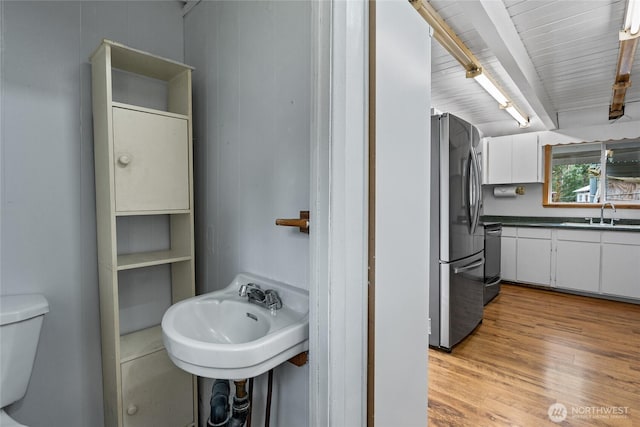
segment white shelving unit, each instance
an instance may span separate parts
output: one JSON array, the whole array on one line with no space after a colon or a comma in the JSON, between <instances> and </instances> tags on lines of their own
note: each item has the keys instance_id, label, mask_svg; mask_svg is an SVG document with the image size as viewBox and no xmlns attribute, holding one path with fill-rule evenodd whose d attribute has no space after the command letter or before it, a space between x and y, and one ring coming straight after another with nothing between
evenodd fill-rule
<instances>
[{"instance_id":1,"label":"white shelving unit","mask_svg":"<svg viewBox=\"0 0 640 427\"><path fill-rule=\"evenodd\" d=\"M104 39L91 58L99 273L105 425L123 427L176 427L197 426L197 385L195 377L177 368L170 360L163 345L160 318L147 320L153 326L125 334L121 333L119 278L123 271L166 265L170 266L171 303L193 296L195 292L192 160L191 67ZM167 237L171 247L164 249L125 253L124 244L118 241L118 227L125 227L118 218L146 215L150 217L164 215L169 216ZM166 109L156 109L114 100L113 75L123 72L159 82L166 93Z\"/></svg>"}]
</instances>

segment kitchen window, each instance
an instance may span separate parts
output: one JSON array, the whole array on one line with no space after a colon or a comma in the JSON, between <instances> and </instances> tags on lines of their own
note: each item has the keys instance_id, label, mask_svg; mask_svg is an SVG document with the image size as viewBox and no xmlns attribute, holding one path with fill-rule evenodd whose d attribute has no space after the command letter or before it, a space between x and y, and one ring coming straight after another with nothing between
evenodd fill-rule
<instances>
[{"instance_id":1,"label":"kitchen window","mask_svg":"<svg viewBox=\"0 0 640 427\"><path fill-rule=\"evenodd\" d=\"M569 144L565 145L545 146L545 173L543 203L544 207L588 207L612 201L617 207L623 207L640 209L640 140L611 142Z\"/></svg>"}]
</instances>

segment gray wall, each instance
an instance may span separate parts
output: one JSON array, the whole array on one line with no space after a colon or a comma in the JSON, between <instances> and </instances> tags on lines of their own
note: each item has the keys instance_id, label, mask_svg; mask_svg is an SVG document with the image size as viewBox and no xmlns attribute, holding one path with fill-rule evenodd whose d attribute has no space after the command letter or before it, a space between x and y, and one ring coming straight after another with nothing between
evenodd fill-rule
<instances>
[{"instance_id":1,"label":"gray wall","mask_svg":"<svg viewBox=\"0 0 640 427\"><path fill-rule=\"evenodd\" d=\"M227 286L238 272L247 271L308 289L309 265L309 238L295 229L274 226L275 218L296 217L299 211L310 209L310 94L311 90L310 47L310 3L303 2L260 1L201 2L185 18L185 53L187 63L195 66L194 81L194 145L196 176L197 283L199 292L212 291ZM271 424L281 427L306 425L308 416L308 367L297 368L289 363L276 368ZM256 380L254 424L261 425L266 385L264 375ZM209 411L210 381L201 381L201 423L205 422Z\"/></svg>"},{"instance_id":2,"label":"gray wall","mask_svg":"<svg viewBox=\"0 0 640 427\"><path fill-rule=\"evenodd\" d=\"M496 198L493 194L493 185L487 185L483 186L483 211L484 215L516 216L535 217L571 217L584 218L589 217L600 218L600 206L592 208L546 208L542 206L543 194L543 184L525 184L525 194L514 198ZM617 209L614 215L618 219L640 219L640 209ZM609 218L612 213L608 207L604 218Z\"/></svg>"},{"instance_id":3,"label":"gray wall","mask_svg":"<svg viewBox=\"0 0 640 427\"><path fill-rule=\"evenodd\" d=\"M104 37L180 61L183 60L183 21L179 2L151 1L60 2L0 1L2 37L1 105L2 181L1 253L0 294L41 293L48 299L51 311L45 318L35 365L26 397L8 410L21 423L34 426L44 425L72 427L101 426L103 422L99 316L96 249L94 180L89 56ZM126 93L130 89L125 86L119 88Z\"/></svg>"}]
</instances>

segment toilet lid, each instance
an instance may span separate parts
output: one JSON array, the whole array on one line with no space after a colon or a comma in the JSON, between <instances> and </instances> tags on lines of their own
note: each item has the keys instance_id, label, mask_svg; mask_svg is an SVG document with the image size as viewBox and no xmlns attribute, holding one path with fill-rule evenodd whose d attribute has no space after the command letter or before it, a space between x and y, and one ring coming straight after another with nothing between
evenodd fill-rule
<instances>
[{"instance_id":1,"label":"toilet lid","mask_svg":"<svg viewBox=\"0 0 640 427\"><path fill-rule=\"evenodd\" d=\"M49 309L48 303L44 296L37 294L25 294L21 295L0 295L0 326L25 320L47 313Z\"/></svg>"}]
</instances>

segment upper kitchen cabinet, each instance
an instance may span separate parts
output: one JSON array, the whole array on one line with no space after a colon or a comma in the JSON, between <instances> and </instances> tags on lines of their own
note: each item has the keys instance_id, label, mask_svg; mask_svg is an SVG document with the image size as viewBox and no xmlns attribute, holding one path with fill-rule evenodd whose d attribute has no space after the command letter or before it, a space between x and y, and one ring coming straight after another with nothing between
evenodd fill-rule
<instances>
[{"instance_id":1,"label":"upper kitchen cabinet","mask_svg":"<svg viewBox=\"0 0 640 427\"><path fill-rule=\"evenodd\" d=\"M483 153L484 163L483 184L489 184L539 183L544 181L541 167L542 157L537 134L524 134L487 138L483 142Z\"/></svg>"}]
</instances>

